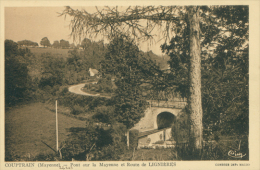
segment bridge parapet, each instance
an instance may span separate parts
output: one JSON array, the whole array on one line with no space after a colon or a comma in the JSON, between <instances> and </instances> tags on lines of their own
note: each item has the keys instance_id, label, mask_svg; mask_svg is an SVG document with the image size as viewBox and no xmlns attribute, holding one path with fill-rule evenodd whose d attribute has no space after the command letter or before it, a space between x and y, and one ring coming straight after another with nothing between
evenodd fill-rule
<instances>
[{"instance_id":1,"label":"bridge parapet","mask_svg":"<svg viewBox=\"0 0 260 170\"><path fill-rule=\"evenodd\" d=\"M148 102L151 108L152 107L168 108L184 109L187 104L187 102L185 101L173 101L159 100L161 101L155 100L148 100Z\"/></svg>"}]
</instances>

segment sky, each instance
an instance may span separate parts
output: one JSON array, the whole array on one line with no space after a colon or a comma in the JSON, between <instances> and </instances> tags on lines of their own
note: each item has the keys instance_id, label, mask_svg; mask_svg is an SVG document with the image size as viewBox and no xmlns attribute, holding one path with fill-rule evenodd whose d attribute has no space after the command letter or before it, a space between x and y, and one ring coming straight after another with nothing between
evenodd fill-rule
<instances>
[{"instance_id":1,"label":"sky","mask_svg":"<svg viewBox=\"0 0 260 170\"><path fill-rule=\"evenodd\" d=\"M73 38L70 35L71 31L69 27L70 19L68 18L65 19L64 16L59 17L58 11L60 14L66 7L5 7L5 39L10 39L16 42L23 40L30 40L36 42L40 45L40 42L43 37L47 37L50 40L51 44L56 40L60 40L63 39L68 41L71 43L73 42ZM160 48L160 46L163 42L156 43L156 41L152 44L148 42L144 42L139 45L139 48L144 51L152 50L155 54L162 55ZM95 8L91 7L85 8L88 12L93 12ZM79 9L83 7L74 7Z\"/></svg>"}]
</instances>

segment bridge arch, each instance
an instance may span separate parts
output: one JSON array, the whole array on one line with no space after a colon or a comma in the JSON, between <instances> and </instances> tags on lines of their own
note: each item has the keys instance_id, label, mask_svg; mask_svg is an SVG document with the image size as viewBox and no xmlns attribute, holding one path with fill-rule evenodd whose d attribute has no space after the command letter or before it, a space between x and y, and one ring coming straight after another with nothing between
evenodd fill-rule
<instances>
[{"instance_id":1,"label":"bridge arch","mask_svg":"<svg viewBox=\"0 0 260 170\"><path fill-rule=\"evenodd\" d=\"M169 127L176 121L176 118L178 114L182 109L178 109L164 108L159 108L155 110L153 115L154 129L159 129L166 128L166 126ZM164 125L163 126L163 121L166 124Z\"/></svg>"},{"instance_id":2,"label":"bridge arch","mask_svg":"<svg viewBox=\"0 0 260 170\"><path fill-rule=\"evenodd\" d=\"M171 127L175 122L176 118L177 117L173 114L169 112L163 112L157 115L157 125L158 129L162 129Z\"/></svg>"}]
</instances>

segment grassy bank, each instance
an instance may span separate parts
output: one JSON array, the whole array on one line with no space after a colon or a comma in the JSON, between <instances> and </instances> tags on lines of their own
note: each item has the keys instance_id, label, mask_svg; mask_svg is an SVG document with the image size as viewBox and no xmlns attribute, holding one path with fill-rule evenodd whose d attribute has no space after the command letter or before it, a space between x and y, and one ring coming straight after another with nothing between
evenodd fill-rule
<instances>
[{"instance_id":1,"label":"grassy bank","mask_svg":"<svg viewBox=\"0 0 260 170\"><path fill-rule=\"evenodd\" d=\"M6 152L6 160L15 159L16 156L21 158L26 157L33 157L39 154L49 154L53 153L56 148L56 141L55 134L56 136L55 125L55 113L46 108L43 103L33 103L24 105L10 109L5 113L5 118ZM64 115L59 113L58 115L59 129L59 143L65 140L65 139L69 133L68 129L72 127L85 127L86 122L70 117Z\"/></svg>"}]
</instances>

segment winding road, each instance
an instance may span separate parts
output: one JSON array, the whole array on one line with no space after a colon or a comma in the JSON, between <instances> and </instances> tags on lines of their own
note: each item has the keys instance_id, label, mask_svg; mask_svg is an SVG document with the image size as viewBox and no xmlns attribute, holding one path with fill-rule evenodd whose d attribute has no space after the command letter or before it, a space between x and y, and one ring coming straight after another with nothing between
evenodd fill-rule
<instances>
[{"instance_id":1,"label":"winding road","mask_svg":"<svg viewBox=\"0 0 260 170\"><path fill-rule=\"evenodd\" d=\"M69 87L68 90L70 92L75 94L87 96L99 97L108 98L112 98L108 96L103 96L97 93L98 94L92 94L82 91L82 90L86 84L87 84L89 83L82 83L80 84L74 85ZM93 83L95 82L90 82L89 84L92 83Z\"/></svg>"}]
</instances>

